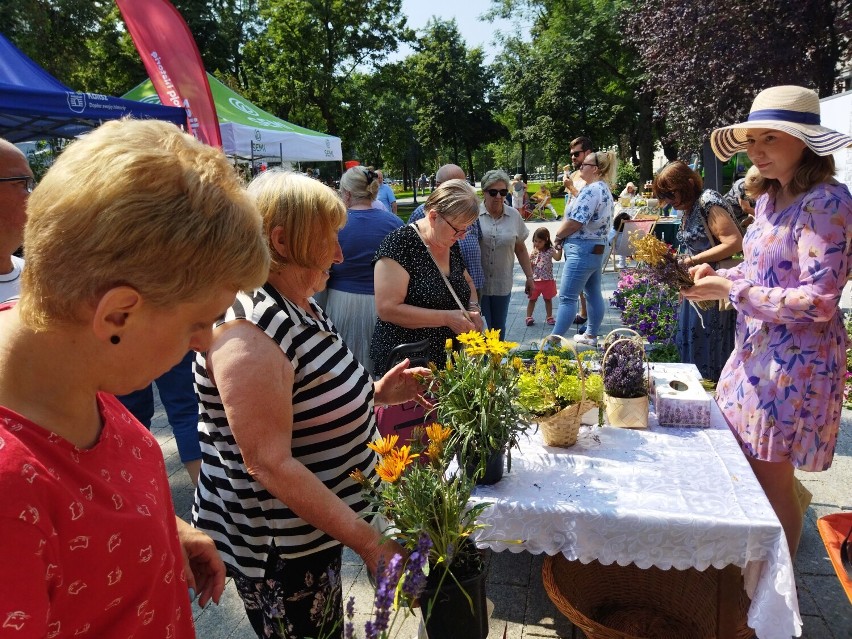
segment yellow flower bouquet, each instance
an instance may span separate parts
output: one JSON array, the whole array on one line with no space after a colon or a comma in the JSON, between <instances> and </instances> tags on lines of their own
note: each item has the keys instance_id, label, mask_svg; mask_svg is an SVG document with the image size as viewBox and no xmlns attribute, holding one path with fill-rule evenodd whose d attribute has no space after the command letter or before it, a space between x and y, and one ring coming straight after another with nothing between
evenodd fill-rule
<instances>
[{"instance_id":1,"label":"yellow flower bouquet","mask_svg":"<svg viewBox=\"0 0 852 639\"><path fill-rule=\"evenodd\" d=\"M451 427L453 433L449 444L458 455L460 465L479 478L480 483L493 483L503 476L503 454L508 454L508 468L511 472L511 448L518 446L519 438L530 426L526 409L519 403L518 379L523 366L520 359L507 357L511 350L517 347L517 343L500 340L498 329L489 329L485 333L469 332L456 336L462 347L460 351L452 351L452 342L448 339L446 364L442 370L433 370L433 378L430 389L436 400L438 421Z\"/></svg>"}]
</instances>

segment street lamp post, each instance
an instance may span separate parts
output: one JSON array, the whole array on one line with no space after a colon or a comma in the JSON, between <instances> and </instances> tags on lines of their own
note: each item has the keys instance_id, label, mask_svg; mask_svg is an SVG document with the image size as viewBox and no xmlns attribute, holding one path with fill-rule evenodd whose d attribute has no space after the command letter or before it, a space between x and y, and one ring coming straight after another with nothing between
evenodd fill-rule
<instances>
[{"instance_id":1,"label":"street lamp post","mask_svg":"<svg viewBox=\"0 0 852 639\"><path fill-rule=\"evenodd\" d=\"M406 121L410 128L412 141L412 164L413 164L411 172L413 192L413 203L416 207L418 203L417 198L417 182L418 178L416 175L417 161L416 139L414 134L413 125L414 121L412 117L408 116Z\"/></svg>"}]
</instances>

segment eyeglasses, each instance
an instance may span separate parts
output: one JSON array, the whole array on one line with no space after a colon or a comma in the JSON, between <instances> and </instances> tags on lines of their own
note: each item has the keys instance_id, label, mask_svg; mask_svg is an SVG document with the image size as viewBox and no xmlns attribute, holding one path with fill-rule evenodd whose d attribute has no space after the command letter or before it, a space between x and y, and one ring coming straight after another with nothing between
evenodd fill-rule
<instances>
[{"instance_id":1,"label":"eyeglasses","mask_svg":"<svg viewBox=\"0 0 852 639\"><path fill-rule=\"evenodd\" d=\"M15 176L11 177L4 177L0 178L0 182L11 181L21 181L25 182L25 188L28 193L32 193L35 187L36 182L34 178L30 176Z\"/></svg>"},{"instance_id":2,"label":"eyeglasses","mask_svg":"<svg viewBox=\"0 0 852 639\"><path fill-rule=\"evenodd\" d=\"M508 194L508 189L487 189L485 192L492 197L497 197L498 195L505 198Z\"/></svg>"},{"instance_id":3,"label":"eyeglasses","mask_svg":"<svg viewBox=\"0 0 852 639\"><path fill-rule=\"evenodd\" d=\"M675 199L675 192L671 191L665 191L659 193L659 198L662 199L672 201Z\"/></svg>"},{"instance_id":4,"label":"eyeglasses","mask_svg":"<svg viewBox=\"0 0 852 639\"><path fill-rule=\"evenodd\" d=\"M577 157L583 154L585 152L581 150L582 151L573 151L570 153L570 157L573 158Z\"/></svg>"},{"instance_id":5,"label":"eyeglasses","mask_svg":"<svg viewBox=\"0 0 852 639\"><path fill-rule=\"evenodd\" d=\"M599 165L595 164L587 163L582 163L581 166L582 167L586 166L591 167L596 167Z\"/></svg>"},{"instance_id":6,"label":"eyeglasses","mask_svg":"<svg viewBox=\"0 0 852 639\"><path fill-rule=\"evenodd\" d=\"M446 219L443 215L438 215L454 232L454 237L459 238L467 232L467 227L460 229L457 228Z\"/></svg>"}]
</instances>

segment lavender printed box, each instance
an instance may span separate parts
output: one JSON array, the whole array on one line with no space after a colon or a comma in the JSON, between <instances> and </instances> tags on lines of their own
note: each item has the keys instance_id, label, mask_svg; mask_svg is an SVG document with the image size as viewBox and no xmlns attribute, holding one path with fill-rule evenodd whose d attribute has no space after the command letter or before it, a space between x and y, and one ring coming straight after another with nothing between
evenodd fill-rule
<instances>
[{"instance_id":1,"label":"lavender printed box","mask_svg":"<svg viewBox=\"0 0 852 639\"><path fill-rule=\"evenodd\" d=\"M675 372L653 370L652 375L653 393L655 409L659 424L665 426L692 427L709 427L711 406L712 399L703 388L697 378L682 371Z\"/></svg>"}]
</instances>

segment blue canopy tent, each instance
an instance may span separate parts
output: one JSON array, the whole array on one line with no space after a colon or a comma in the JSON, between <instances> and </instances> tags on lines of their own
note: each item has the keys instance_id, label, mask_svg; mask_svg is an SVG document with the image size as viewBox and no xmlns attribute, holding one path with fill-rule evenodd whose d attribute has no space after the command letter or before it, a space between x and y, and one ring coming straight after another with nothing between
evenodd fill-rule
<instances>
[{"instance_id":1,"label":"blue canopy tent","mask_svg":"<svg viewBox=\"0 0 852 639\"><path fill-rule=\"evenodd\" d=\"M12 142L29 141L54 137L71 138L96 127L104 121L128 116L169 121L183 127L186 122L185 110L179 108L148 104L99 94L73 91L46 72L0 33L0 136Z\"/></svg>"}]
</instances>

